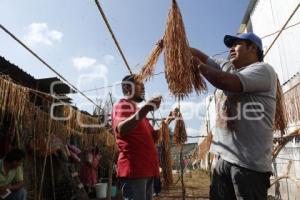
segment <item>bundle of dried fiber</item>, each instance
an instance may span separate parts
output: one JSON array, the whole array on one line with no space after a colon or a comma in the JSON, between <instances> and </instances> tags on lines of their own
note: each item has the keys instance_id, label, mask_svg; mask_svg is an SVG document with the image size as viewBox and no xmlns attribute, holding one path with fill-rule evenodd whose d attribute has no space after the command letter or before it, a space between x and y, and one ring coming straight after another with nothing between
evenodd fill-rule
<instances>
[{"instance_id":1,"label":"bundle of dried fiber","mask_svg":"<svg viewBox=\"0 0 300 200\"><path fill-rule=\"evenodd\" d=\"M15 137L18 145L19 147L21 144L22 138L25 138L25 134L26 135L23 130L24 115L25 107L29 99L29 92L28 88L20 87L16 87L16 93L11 97L13 98L10 103L11 108L15 107L14 108L16 109L12 109L13 114L13 123L11 123L10 132L10 133L14 134Z\"/></svg>"},{"instance_id":2,"label":"bundle of dried fiber","mask_svg":"<svg viewBox=\"0 0 300 200\"><path fill-rule=\"evenodd\" d=\"M107 143L113 141L114 143L114 138L108 138L107 135L109 134L113 137L108 131L107 129L103 128L98 130L100 131L97 133L84 133L78 134L78 131L76 135L79 136L82 146L95 146L100 144L104 146L108 146Z\"/></svg>"},{"instance_id":3,"label":"bundle of dried fiber","mask_svg":"<svg viewBox=\"0 0 300 200\"><path fill-rule=\"evenodd\" d=\"M7 107L7 104L9 92L9 82L2 78L1 77L0 88L1 88L0 93L1 97L0 102L1 115L1 119L3 119L3 116L6 114L7 110L6 111Z\"/></svg>"},{"instance_id":4,"label":"bundle of dried fiber","mask_svg":"<svg viewBox=\"0 0 300 200\"><path fill-rule=\"evenodd\" d=\"M279 79L277 77L277 82L276 99L276 107L275 118L274 122L273 129L277 131L280 131L281 135L283 135L285 134L286 126L287 128L286 111L285 106L283 93L282 90Z\"/></svg>"},{"instance_id":5,"label":"bundle of dried fiber","mask_svg":"<svg viewBox=\"0 0 300 200\"><path fill-rule=\"evenodd\" d=\"M182 99L188 94L192 92L192 87L191 79L192 75L191 64L191 57L192 57L186 37L184 26L181 14L176 1L173 0L172 6L169 12L168 16L167 25L164 36L164 55L165 71L165 75L168 85L170 92L174 94L176 98Z\"/></svg>"},{"instance_id":6,"label":"bundle of dried fiber","mask_svg":"<svg viewBox=\"0 0 300 200\"><path fill-rule=\"evenodd\" d=\"M202 78L200 69L196 66L193 65L192 68L193 75L192 77L192 81L194 89L197 95L201 95L200 94L202 91L207 89L206 82L202 80L204 79Z\"/></svg>"},{"instance_id":7,"label":"bundle of dried fiber","mask_svg":"<svg viewBox=\"0 0 300 200\"><path fill-rule=\"evenodd\" d=\"M37 117L36 116L36 107L34 107L33 103L29 102L27 102L27 106L26 104L24 114L23 118L24 116L24 122L26 123L22 123L25 125L22 127L30 133L33 133L35 130Z\"/></svg>"},{"instance_id":8,"label":"bundle of dried fiber","mask_svg":"<svg viewBox=\"0 0 300 200\"><path fill-rule=\"evenodd\" d=\"M164 48L165 77L167 81L170 92L178 99L182 99L192 92L194 87L194 89L198 95L201 92L206 89L206 85L201 75L200 70L196 67L192 67L192 56L186 36L184 25L180 11L178 6L176 0L172 0L172 6L169 12L167 22L166 29L164 35L163 40L159 41L157 45L152 52L146 63L137 77L138 80L149 80L150 77L154 75L155 67L160 54Z\"/></svg>"},{"instance_id":9,"label":"bundle of dried fiber","mask_svg":"<svg viewBox=\"0 0 300 200\"><path fill-rule=\"evenodd\" d=\"M284 94L286 109L287 119L289 123L295 123L300 121L300 84L297 85L293 87Z\"/></svg>"},{"instance_id":10,"label":"bundle of dried fiber","mask_svg":"<svg viewBox=\"0 0 300 200\"><path fill-rule=\"evenodd\" d=\"M177 99L182 99L192 92L193 84L199 84L195 81L193 82L192 56L186 36L184 25L180 11L178 6L176 0L173 0L171 10L169 11L166 29L165 31L163 44L164 48L165 75L168 85L170 91ZM193 86L199 92L203 90L202 85L204 85L201 75L196 78L200 78L202 84Z\"/></svg>"},{"instance_id":11,"label":"bundle of dried fiber","mask_svg":"<svg viewBox=\"0 0 300 200\"><path fill-rule=\"evenodd\" d=\"M3 118L9 116L11 122L10 125L9 130L10 134L19 133L22 128L22 123L25 109L27 104L29 100L29 89L25 87L23 87L14 83L9 79L5 77L1 77L0 80L0 93L1 97L0 104L0 108L1 116L0 114L1 123L3 123Z\"/></svg>"},{"instance_id":12,"label":"bundle of dried fiber","mask_svg":"<svg viewBox=\"0 0 300 200\"><path fill-rule=\"evenodd\" d=\"M68 126L70 130L75 130L84 133L89 133L89 134L101 132L99 127L100 123L99 118L94 117L74 109L69 105L64 105L64 117L68 118L67 122L67 126Z\"/></svg>"},{"instance_id":13,"label":"bundle of dried fiber","mask_svg":"<svg viewBox=\"0 0 300 200\"><path fill-rule=\"evenodd\" d=\"M163 187L168 191L173 183L172 168L171 150L170 139L170 135L168 126L166 122L164 120L161 125L160 131L161 139L162 137L160 144L161 142L161 154L162 158L161 159L161 163L163 179Z\"/></svg>"},{"instance_id":14,"label":"bundle of dried fiber","mask_svg":"<svg viewBox=\"0 0 300 200\"><path fill-rule=\"evenodd\" d=\"M64 117L68 119L66 123L66 125L69 130L74 129L74 117L73 108L71 106L65 105L63 107L63 117Z\"/></svg>"},{"instance_id":15,"label":"bundle of dried fiber","mask_svg":"<svg viewBox=\"0 0 300 200\"><path fill-rule=\"evenodd\" d=\"M36 137L43 137L41 138L45 137L46 139L47 135L49 126L49 117L50 117L48 113L46 113L39 109L37 109L36 112L36 132L38 136Z\"/></svg>"},{"instance_id":16,"label":"bundle of dried fiber","mask_svg":"<svg viewBox=\"0 0 300 200\"><path fill-rule=\"evenodd\" d=\"M78 111L74 109L71 105L64 105L64 118L65 116L68 120L67 119L67 124L66 124L70 132L71 130L73 131L82 132L82 128L79 123L78 120Z\"/></svg>"},{"instance_id":17,"label":"bundle of dried fiber","mask_svg":"<svg viewBox=\"0 0 300 200\"><path fill-rule=\"evenodd\" d=\"M1 116L0 120L1 118L1 124L3 123L4 117L6 113L7 112L6 107L9 91L9 83L5 78L1 76L0 83L0 97L1 95L0 102L0 109L1 113L0 118Z\"/></svg>"},{"instance_id":18,"label":"bundle of dried fiber","mask_svg":"<svg viewBox=\"0 0 300 200\"><path fill-rule=\"evenodd\" d=\"M205 156L209 151L212 141L213 137L212 132L209 132L207 136L201 143L199 146L198 153L198 159L200 160L204 160L205 158Z\"/></svg>"},{"instance_id":19,"label":"bundle of dried fiber","mask_svg":"<svg viewBox=\"0 0 300 200\"><path fill-rule=\"evenodd\" d=\"M114 134L108 131L106 131L107 136L106 143L107 146L110 147L114 146L116 143L115 139L113 135Z\"/></svg>"},{"instance_id":20,"label":"bundle of dried fiber","mask_svg":"<svg viewBox=\"0 0 300 200\"><path fill-rule=\"evenodd\" d=\"M141 70L137 76L137 80L141 81L146 80L148 80L153 76L155 69L156 64L161 53L163 49L162 45L158 44L157 44L153 50L148 58L147 62L146 63Z\"/></svg>"},{"instance_id":21,"label":"bundle of dried fiber","mask_svg":"<svg viewBox=\"0 0 300 200\"><path fill-rule=\"evenodd\" d=\"M86 125L91 127L89 128L95 128L99 126L100 122L98 118L97 117L93 117L89 115L82 113L78 111L77 110L78 116L77 114L78 119L77 117L78 123L79 121L82 125L86 126Z\"/></svg>"},{"instance_id":22,"label":"bundle of dried fiber","mask_svg":"<svg viewBox=\"0 0 300 200\"><path fill-rule=\"evenodd\" d=\"M179 146L183 144L187 141L187 135L184 120L183 122L182 114L179 112L177 117L176 117L174 133L174 140L175 144L177 144Z\"/></svg>"}]
</instances>

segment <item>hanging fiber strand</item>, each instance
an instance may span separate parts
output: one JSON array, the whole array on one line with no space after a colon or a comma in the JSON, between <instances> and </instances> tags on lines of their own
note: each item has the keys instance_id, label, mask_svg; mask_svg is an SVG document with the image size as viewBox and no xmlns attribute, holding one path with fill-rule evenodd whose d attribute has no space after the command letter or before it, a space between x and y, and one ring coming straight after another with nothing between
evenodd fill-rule
<instances>
[{"instance_id":1,"label":"hanging fiber strand","mask_svg":"<svg viewBox=\"0 0 300 200\"><path fill-rule=\"evenodd\" d=\"M211 131L210 130L208 134L205 138L201 143L199 146L198 151L198 155L197 159L200 160L204 160L205 158L205 157L209 151L210 147L212 142L213 136Z\"/></svg>"},{"instance_id":2,"label":"hanging fiber strand","mask_svg":"<svg viewBox=\"0 0 300 200\"><path fill-rule=\"evenodd\" d=\"M168 85L169 89L174 96L179 99L182 99L192 92L193 88L193 81L193 77L192 60L192 56L188 42L186 36L185 29L182 17L178 6L176 0L172 0L172 6L169 12L168 17L166 28L164 36L164 51L165 75ZM204 88L198 85L194 87L199 92L203 90ZM201 83L203 81L199 73L198 79L200 77Z\"/></svg>"},{"instance_id":3,"label":"hanging fiber strand","mask_svg":"<svg viewBox=\"0 0 300 200\"><path fill-rule=\"evenodd\" d=\"M146 80L146 81L150 79L154 74L156 64L161 53L162 53L163 47L158 43L152 51L146 63L141 70L136 78L140 81Z\"/></svg>"},{"instance_id":4,"label":"hanging fiber strand","mask_svg":"<svg viewBox=\"0 0 300 200\"><path fill-rule=\"evenodd\" d=\"M273 129L277 131L280 131L281 135L284 135L287 127L286 110L285 105L284 98L282 90L279 79L277 77L277 82L276 99L276 108L274 124L273 127L274 125Z\"/></svg>"},{"instance_id":5,"label":"hanging fiber strand","mask_svg":"<svg viewBox=\"0 0 300 200\"><path fill-rule=\"evenodd\" d=\"M107 128L96 127L92 129L83 128L81 125L87 125L92 126L99 123L98 119L80 112L69 105L65 105L62 109L64 118L70 116L70 119L65 122L57 120L53 120L50 115L46 110L42 110L41 108L50 108L49 99L52 96L39 96L42 106L40 108L30 101L30 95L34 94L38 95L34 89L29 88L16 84L8 77L4 76L0 76L0 94L2 98L0 98L0 124L7 123L7 119L9 122L9 133L14 137L19 135L21 142L26 142L30 139L30 135L26 132L32 133L34 132L39 133L35 138L40 142L35 142L36 149L40 149L40 152L47 152L45 147L48 129L49 120L52 120L51 125L51 130L56 133L60 133L58 135L64 142L72 134L78 135L83 138L84 135L88 135L87 144L89 147L95 137L97 142L107 144L108 147L113 142L112 135L107 132ZM49 141L52 142L53 138Z\"/></svg>"},{"instance_id":6,"label":"hanging fiber strand","mask_svg":"<svg viewBox=\"0 0 300 200\"><path fill-rule=\"evenodd\" d=\"M187 140L187 135L184 120L183 122L182 114L179 112L177 117L176 117L174 133L174 139L175 145L176 143L179 147L180 146L186 142Z\"/></svg>"},{"instance_id":7,"label":"hanging fiber strand","mask_svg":"<svg viewBox=\"0 0 300 200\"><path fill-rule=\"evenodd\" d=\"M167 81L170 92L178 99L182 99L190 94L194 89L197 94L199 94L206 89L206 85L201 75L200 71L197 67L193 67L192 62L192 56L188 42L186 36L183 20L178 6L176 1L172 0L172 6L169 12L167 21L166 28L164 35L163 40L159 41L157 45L152 52L149 57L146 63L140 72L138 76L138 80L149 80L150 77L154 75L155 66L159 57L164 49L165 77Z\"/></svg>"},{"instance_id":8,"label":"hanging fiber strand","mask_svg":"<svg viewBox=\"0 0 300 200\"><path fill-rule=\"evenodd\" d=\"M163 187L168 191L173 183L172 166L171 151L170 138L170 134L168 126L166 122L164 121L163 120L160 131L161 139L161 157L162 155L161 162L162 171L163 181Z\"/></svg>"},{"instance_id":9,"label":"hanging fiber strand","mask_svg":"<svg viewBox=\"0 0 300 200\"><path fill-rule=\"evenodd\" d=\"M192 71L190 70L191 62L191 54L186 36L183 22L181 14L176 1L173 0L171 10L169 11L166 30L165 29L164 46L164 52L165 74L166 79L171 93L180 99L183 99L187 94L192 92L192 82L191 84Z\"/></svg>"},{"instance_id":10,"label":"hanging fiber strand","mask_svg":"<svg viewBox=\"0 0 300 200\"><path fill-rule=\"evenodd\" d=\"M192 83L195 91L197 95L201 95L200 94L202 91L207 89L206 83L207 82L203 81L202 75L201 77L201 72L199 67L193 65L192 68Z\"/></svg>"},{"instance_id":11,"label":"hanging fiber strand","mask_svg":"<svg viewBox=\"0 0 300 200\"><path fill-rule=\"evenodd\" d=\"M29 90L26 88L19 88L13 83L12 82L10 78L6 76L1 76L0 81L0 93L1 97L0 102L0 124L6 123L5 122L5 120L9 120L11 122L9 128L9 132L13 135L14 135L18 136L18 132L22 129L22 125L23 119L26 113L25 112L27 105L26 106L27 101L25 100L29 99Z\"/></svg>"},{"instance_id":12,"label":"hanging fiber strand","mask_svg":"<svg viewBox=\"0 0 300 200\"><path fill-rule=\"evenodd\" d=\"M284 97L286 109L287 119L289 123L298 123L296 122L300 121L300 84L297 84L291 89L290 90L285 92Z\"/></svg>"}]
</instances>

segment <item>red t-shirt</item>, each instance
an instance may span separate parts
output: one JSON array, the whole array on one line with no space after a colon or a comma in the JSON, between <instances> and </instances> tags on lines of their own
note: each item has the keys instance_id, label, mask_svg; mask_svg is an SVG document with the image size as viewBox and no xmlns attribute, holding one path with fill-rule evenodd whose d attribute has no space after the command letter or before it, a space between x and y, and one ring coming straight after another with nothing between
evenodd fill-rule
<instances>
[{"instance_id":1,"label":"red t-shirt","mask_svg":"<svg viewBox=\"0 0 300 200\"><path fill-rule=\"evenodd\" d=\"M132 102L126 99L122 99L114 105L112 112L112 126L117 139L116 141L119 149L119 154L117 166L117 173L118 177L135 178L141 178L159 176L159 169L157 152L153 138L154 129L146 117L139 121L135 129L133 130L124 137L123 137L118 133L116 128L119 123L124 120L131 116L137 112L139 108Z\"/></svg>"}]
</instances>

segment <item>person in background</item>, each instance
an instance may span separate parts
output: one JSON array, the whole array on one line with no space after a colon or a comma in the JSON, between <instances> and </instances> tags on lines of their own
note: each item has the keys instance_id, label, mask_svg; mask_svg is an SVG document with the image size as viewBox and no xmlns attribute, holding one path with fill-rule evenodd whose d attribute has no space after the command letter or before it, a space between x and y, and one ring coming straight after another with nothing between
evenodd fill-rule
<instances>
[{"instance_id":1,"label":"person in background","mask_svg":"<svg viewBox=\"0 0 300 200\"><path fill-rule=\"evenodd\" d=\"M13 149L3 158L5 159L0 160L0 199L11 200L26 200L26 195L27 193L25 189L23 188L24 184L23 175L22 162L25 157L25 153L23 150L17 149Z\"/></svg>"},{"instance_id":2,"label":"person in background","mask_svg":"<svg viewBox=\"0 0 300 200\"><path fill-rule=\"evenodd\" d=\"M261 39L255 33L249 32L236 35L226 35L224 38L224 43L230 50L230 55L228 60L210 58L198 49L191 48L194 66L198 67L202 74L211 84L217 88L215 96L216 100L216 127L210 151L218 156L218 160L214 169L210 191L210 199L215 200L235 199L239 200L246 199L267 200L267 192L270 185L270 177L272 170L271 164L272 162L273 121L275 116L276 100L277 75L272 67L263 61L263 51Z\"/></svg>"},{"instance_id":3,"label":"person in background","mask_svg":"<svg viewBox=\"0 0 300 200\"><path fill-rule=\"evenodd\" d=\"M99 152L98 148L94 148L96 149L91 149L84 151L83 157L83 163L80 170L80 178L85 187L86 191L88 192L89 196L95 196L95 191L94 187L96 184L98 180L98 169L100 165L100 162L101 156Z\"/></svg>"},{"instance_id":4,"label":"person in background","mask_svg":"<svg viewBox=\"0 0 300 200\"><path fill-rule=\"evenodd\" d=\"M122 193L124 199L143 200L151 200L153 193L153 184L154 178L159 176L159 168L157 152L155 144L158 139L159 132L152 127L146 116L151 111L153 111L160 107L161 97L151 98L146 104L139 108L137 104L143 101L145 93L144 84L136 80L136 75L128 75L123 78L122 83L122 89L124 97L117 102L113 107L112 112L112 124L113 130L116 136L116 141L119 151L117 166L117 175L122 183Z\"/></svg>"},{"instance_id":5,"label":"person in background","mask_svg":"<svg viewBox=\"0 0 300 200\"><path fill-rule=\"evenodd\" d=\"M161 181L160 176L154 178L153 187L153 197L155 197L159 196L159 194L161 191L162 184ZM161 164L160 166L161 160L161 147L159 146L157 146L157 150L158 154L156 155L158 155L159 165L158 167L160 168Z\"/></svg>"},{"instance_id":6,"label":"person in background","mask_svg":"<svg viewBox=\"0 0 300 200\"><path fill-rule=\"evenodd\" d=\"M162 183L160 177L160 176L156 177L155 176L153 186L154 192L153 196L155 197L159 196L160 191L161 193L162 187ZM166 119L164 119L164 122L168 125L174 120L176 115L177 115L178 109L176 108L175 110L170 112L170 113ZM157 150L158 154L157 152L159 163L159 169L160 167L162 162L161 151L161 146L157 145Z\"/></svg>"}]
</instances>

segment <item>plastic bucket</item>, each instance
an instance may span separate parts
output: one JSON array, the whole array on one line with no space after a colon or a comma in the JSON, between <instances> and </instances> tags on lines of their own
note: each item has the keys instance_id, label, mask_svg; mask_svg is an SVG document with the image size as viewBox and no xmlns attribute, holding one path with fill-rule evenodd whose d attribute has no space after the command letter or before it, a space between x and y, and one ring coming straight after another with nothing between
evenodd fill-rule
<instances>
[{"instance_id":1,"label":"plastic bucket","mask_svg":"<svg viewBox=\"0 0 300 200\"><path fill-rule=\"evenodd\" d=\"M111 189L111 197L116 197L117 191L117 187L116 186L112 186Z\"/></svg>"},{"instance_id":2,"label":"plastic bucket","mask_svg":"<svg viewBox=\"0 0 300 200\"><path fill-rule=\"evenodd\" d=\"M107 196L107 183L97 183L95 186L96 193L96 197L99 198L106 198Z\"/></svg>"}]
</instances>

